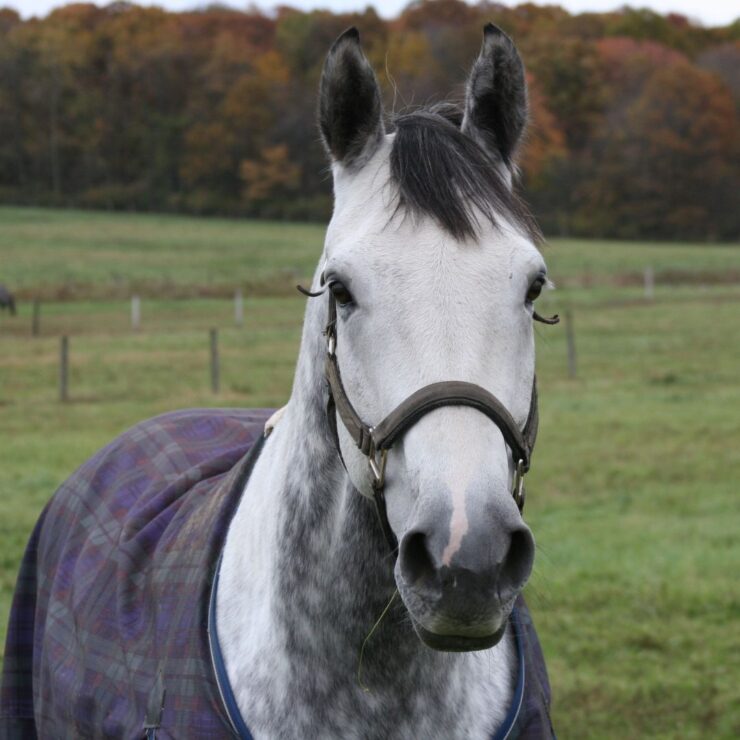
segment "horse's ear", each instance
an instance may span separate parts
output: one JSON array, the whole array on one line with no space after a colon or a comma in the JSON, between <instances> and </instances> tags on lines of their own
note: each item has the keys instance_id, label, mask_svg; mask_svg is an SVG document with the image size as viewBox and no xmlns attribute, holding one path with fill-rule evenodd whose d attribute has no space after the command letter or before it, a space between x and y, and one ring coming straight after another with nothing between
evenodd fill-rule
<instances>
[{"instance_id":1,"label":"horse's ear","mask_svg":"<svg viewBox=\"0 0 740 740\"><path fill-rule=\"evenodd\" d=\"M344 32L332 45L324 64L319 93L319 126L324 143L333 160L345 166L360 164L374 153L384 133L380 90L374 73L360 46L359 33L354 27Z\"/></svg>"},{"instance_id":2,"label":"horse's ear","mask_svg":"<svg viewBox=\"0 0 740 740\"><path fill-rule=\"evenodd\" d=\"M487 149L501 158L505 165L509 166L527 121L527 90L524 65L513 42L501 29L490 23L484 27L484 38L480 54L474 65L467 84L465 111L462 130L477 140Z\"/></svg>"}]
</instances>

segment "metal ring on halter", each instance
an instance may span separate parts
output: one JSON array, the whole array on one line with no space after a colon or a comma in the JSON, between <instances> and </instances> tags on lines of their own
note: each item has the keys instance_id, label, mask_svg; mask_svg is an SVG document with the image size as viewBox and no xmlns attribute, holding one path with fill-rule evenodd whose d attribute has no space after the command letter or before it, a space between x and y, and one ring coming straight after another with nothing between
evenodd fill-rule
<instances>
[{"instance_id":1,"label":"metal ring on halter","mask_svg":"<svg viewBox=\"0 0 740 740\"><path fill-rule=\"evenodd\" d=\"M512 494L513 497L520 511L523 510L525 496L523 487L525 470L524 469L524 461L520 458L516 465Z\"/></svg>"},{"instance_id":2,"label":"metal ring on halter","mask_svg":"<svg viewBox=\"0 0 740 740\"><path fill-rule=\"evenodd\" d=\"M327 342L327 351L330 356L334 356L336 347L336 338L333 333L328 335Z\"/></svg>"},{"instance_id":3,"label":"metal ring on halter","mask_svg":"<svg viewBox=\"0 0 740 740\"><path fill-rule=\"evenodd\" d=\"M378 458L376 458L376 451L373 446L368 457L368 463L374 478L373 483L373 488L377 490L384 488L385 478L385 472L387 459L388 449L381 450Z\"/></svg>"}]
</instances>

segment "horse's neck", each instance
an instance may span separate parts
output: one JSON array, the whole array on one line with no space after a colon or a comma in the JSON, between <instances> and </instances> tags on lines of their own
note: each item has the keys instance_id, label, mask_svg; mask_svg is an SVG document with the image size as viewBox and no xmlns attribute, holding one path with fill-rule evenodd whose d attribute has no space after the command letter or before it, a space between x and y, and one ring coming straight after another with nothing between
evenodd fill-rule
<instances>
[{"instance_id":1,"label":"horse's neck","mask_svg":"<svg viewBox=\"0 0 740 740\"><path fill-rule=\"evenodd\" d=\"M366 645L361 667L359 654L364 640L394 593L393 563L370 502L352 489L329 436L321 401L320 372L313 361L302 358L291 403L263 450L229 530L225 546L217 602L217 623L228 674L241 712L256 736L308 737L485 736L503 719L511 694L510 648L507 641L484 653L447 655L422 646L398 597Z\"/></svg>"}]
</instances>

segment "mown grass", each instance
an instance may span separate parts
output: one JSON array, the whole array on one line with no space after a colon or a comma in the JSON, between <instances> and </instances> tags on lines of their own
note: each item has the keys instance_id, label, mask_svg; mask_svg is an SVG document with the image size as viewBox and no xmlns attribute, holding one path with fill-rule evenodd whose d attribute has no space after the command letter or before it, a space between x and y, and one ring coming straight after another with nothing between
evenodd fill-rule
<instances>
[{"instance_id":1,"label":"mown grass","mask_svg":"<svg viewBox=\"0 0 740 740\"><path fill-rule=\"evenodd\" d=\"M24 297L63 298L128 296L133 289L155 297L179 292L218 291L223 295L236 285L249 285L253 291L276 293L292 289L296 278L311 275L323 239L324 227L319 225L250 222L248 227L239 219L212 219L156 214L131 214L0 207L0 248L2 280L14 286ZM729 245L665 244L629 244L603 241L596 250L591 241L558 239L544 247L553 272L566 281L588 286L604 282L633 283L645 266L653 267L659 279L663 272L678 272L688 280L704 273L709 282L740 276L740 254Z\"/></svg>"},{"instance_id":2,"label":"mown grass","mask_svg":"<svg viewBox=\"0 0 740 740\"><path fill-rule=\"evenodd\" d=\"M564 328L538 326L538 373L541 395L541 430L528 489L527 517L538 541L538 558L527 596L546 652L554 693L554 722L561 738L732 738L740 736L740 588L739 514L740 366L740 285L724 278L740 267L740 248L560 241L545 250L553 278L560 288L542 299L541 313L572 310L578 354L578 377L568 379ZM24 303L16 320L0 315L0 615L4 631L17 564L38 512L57 484L96 449L139 419L179 407L219 405L277 405L289 395L304 303L300 296L249 296L245 306L245 327L234 327L231 301L216 298L177 300L144 296L142 330L131 332L126 300L42 304L41 337L30 338L30 306ZM320 246L317 228L160 217L113 216L0 209L0 279L20 278L28 292L86 270L104 282L113 264L123 280L155 284L164 264L182 295L208 284L248 282L249 249L259 252L265 281L311 271ZM57 402L58 335L71 335L71 403ZM217 397L209 392L207 328L220 327L222 390ZM25 266L14 264L19 247L7 250L6 222L23 224L36 231ZM59 249L75 251L75 234L98 234L83 248L89 265L73 263L60 273ZM659 278L653 301L647 301L636 277L649 265ZM262 239L301 242L292 264L288 247L277 249L273 263ZM163 233L195 233L184 252ZM128 256L118 240L123 229L139 246ZM204 275L198 268L223 249L214 259L224 266ZM68 244L57 245L59 230L68 232ZM689 276L667 285L659 276ZM152 251L145 270L142 253Z\"/></svg>"},{"instance_id":3,"label":"mown grass","mask_svg":"<svg viewBox=\"0 0 740 740\"><path fill-rule=\"evenodd\" d=\"M133 289L151 296L167 295L185 286L195 292L206 288L227 290L239 285L249 285L253 290L265 285L272 291L293 287L296 279L312 273L323 239L324 227L317 225L252 222L246 229L243 221L153 214L117 214L0 207L0 254L2 258L2 280L12 285L24 296L80 298L129 295Z\"/></svg>"}]
</instances>

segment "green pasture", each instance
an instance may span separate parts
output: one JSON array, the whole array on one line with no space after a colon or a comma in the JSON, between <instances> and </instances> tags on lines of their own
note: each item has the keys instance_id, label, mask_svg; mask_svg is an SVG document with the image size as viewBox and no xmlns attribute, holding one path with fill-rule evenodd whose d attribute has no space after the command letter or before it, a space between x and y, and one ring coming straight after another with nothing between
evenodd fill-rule
<instances>
[{"instance_id":1,"label":"green pasture","mask_svg":"<svg viewBox=\"0 0 740 740\"><path fill-rule=\"evenodd\" d=\"M540 313L571 311L577 350L577 378L569 378L564 327L537 325L541 431L528 488L527 518L539 544L535 571L526 593L547 657L554 694L554 722L560 738L735 738L740 736L740 451L740 246L641 244L556 240L544 249L557 289L542 298ZM311 273L323 239L321 227L142 215L116 215L0 208L0 281L22 288L19 317L0 316L0 640L4 633L18 561L36 517L55 487L81 462L122 430L147 416L182 407L278 405L288 397L305 303L290 286ZM57 400L59 335L70 335L70 402ZM208 329L219 327L222 375L219 395L209 389ZM134 288L142 294L142 326L131 331L127 297ZM237 286L245 290L245 324L237 328L229 295ZM42 296L40 336L31 337L31 296ZM642 282L644 268L651 267L657 279L653 299L646 298Z\"/></svg>"},{"instance_id":2,"label":"green pasture","mask_svg":"<svg viewBox=\"0 0 740 740\"><path fill-rule=\"evenodd\" d=\"M100 298L129 296L132 290L156 296L180 295L185 285L191 293L224 291L238 284L248 284L255 290L268 294L295 282L295 277L312 273L323 238L323 226L288 223L251 222L246 229L244 221L155 214L135 215L112 213L44 210L0 207L0 272L3 281L13 285L21 295L48 298Z\"/></svg>"}]
</instances>

